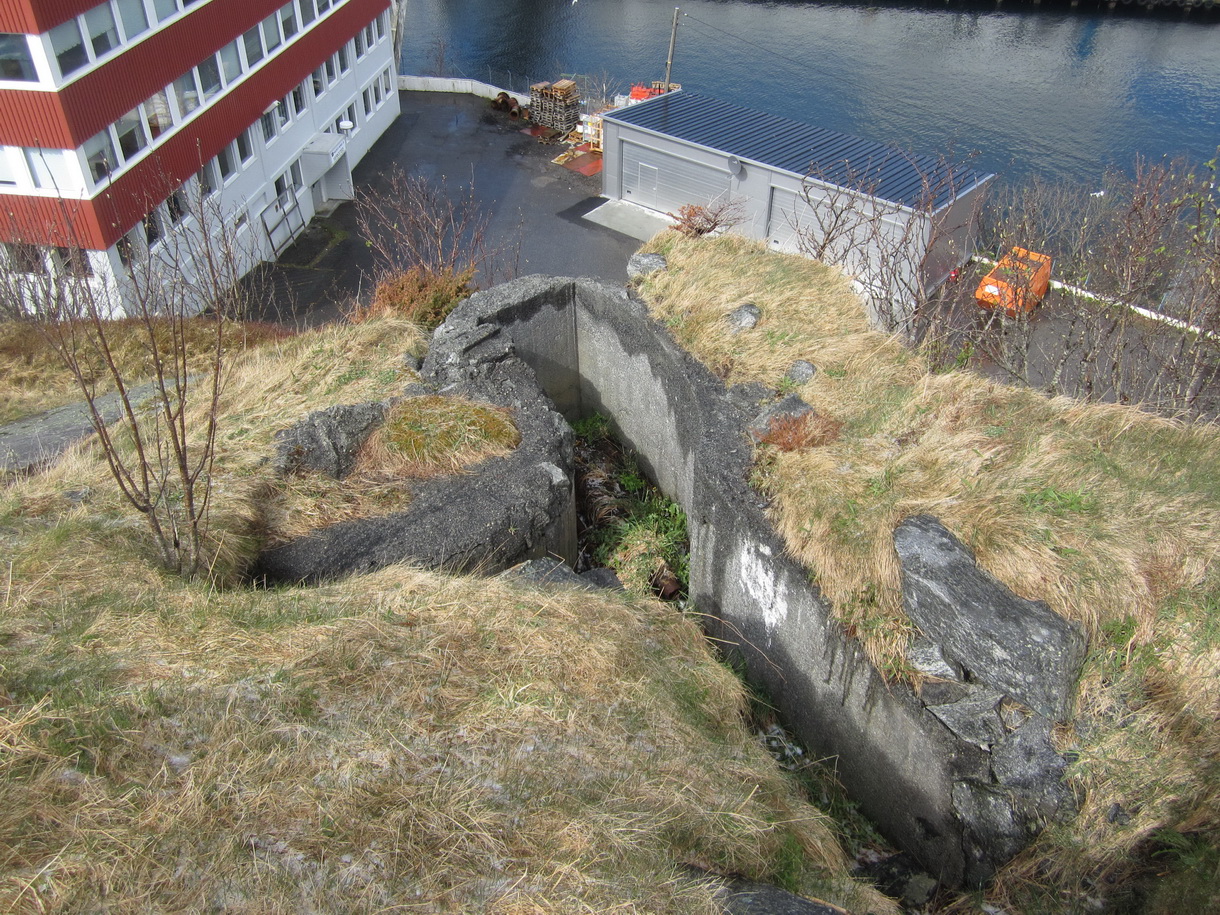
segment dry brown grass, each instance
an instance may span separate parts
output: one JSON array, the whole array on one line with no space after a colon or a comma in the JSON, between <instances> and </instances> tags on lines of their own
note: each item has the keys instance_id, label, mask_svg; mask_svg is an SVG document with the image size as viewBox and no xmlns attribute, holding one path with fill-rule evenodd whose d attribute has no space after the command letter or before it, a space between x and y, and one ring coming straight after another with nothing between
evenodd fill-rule
<instances>
[{"instance_id":1,"label":"dry brown grass","mask_svg":"<svg viewBox=\"0 0 1220 915\"><path fill-rule=\"evenodd\" d=\"M0 726L0 908L15 911L199 911L220 905L257 912L372 911L405 904L426 911L716 912L709 889L682 869L687 864L783 882L795 889L883 913L889 906L844 877L844 861L822 815L802 801L742 725L743 691L734 677L713 660L695 624L665 605L576 592L539 592L498 582L394 570L313 591L212 591L161 577L99 529L74 529L74 563L48 567L47 518L28 518L25 543L14 542L20 593L11 593L0 621L4 692Z\"/></svg>"},{"instance_id":2,"label":"dry brown grass","mask_svg":"<svg viewBox=\"0 0 1220 915\"><path fill-rule=\"evenodd\" d=\"M1078 757L1072 778L1086 799L1080 818L1065 828L1050 830L1001 881L1041 883L1049 897L1087 875L1135 866L1130 853L1161 830L1214 829L1220 820L1220 695L1220 571L1220 435L1213 426L1188 426L1121 406L1091 406L991 383L964 372L931 374L922 358L866 326L863 309L828 269L736 239L680 240L670 233L649 244L669 257L670 270L645 279L642 289L654 312L697 357L731 382L760 381L778 388L791 361L806 358L820 369L799 393L822 417L842 424L838 435L796 450L760 445L755 484L771 498L770 514L792 553L806 563L848 629L858 636L877 665L895 676L907 675L903 655L913 630L902 609L893 529L905 516L933 513L975 550L980 563L1021 596L1046 601L1058 614L1084 624L1095 646L1080 689L1079 732L1063 736ZM764 315L756 328L731 336L722 318L744 300L755 302ZM1134 815L1117 826L1107 814L1116 802Z\"/></svg>"},{"instance_id":3,"label":"dry brown grass","mask_svg":"<svg viewBox=\"0 0 1220 915\"><path fill-rule=\"evenodd\" d=\"M82 399L79 387L56 357L33 322L7 322L0 325L0 423L6 423ZM142 332L134 319L111 322L108 328L116 363L126 379L134 383L150 378L149 357ZM252 322L231 325L227 344L233 353L240 352L284 339L288 332L272 325ZM189 364L191 371L205 371L208 361L207 354L214 341L215 331L206 318L186 324L194 357ZM103 366L98 364L95 374L101 391L110 390L110 385Z\"/></svg>"},{"instance_id":4,"label":"dry brown grass","mask_svg":"<svg viewBox=\"0 0 1220 915\"><path fill-rule=\"evenodd\" d=\"M258 591L167 577L150 562L139 521L126 515L97 454L82 444L44 472L0 491L0 554L9 559L0 590L0 911L344 911L715 912L710 889L684 870L689 864L771 880L867 911L892 912L890 904L852 882L824 816L806 804L742 724L742 686L713 659L695 623L665 605L585 592L542 592L498 582L395 569L323 588ZM400 353L419 344L418 330L393 321L307 333L240 358L227 389L213 520L220 564L238 568L257 519L273 432L301 414L330 404L384 398L402 382Z\"/></svg>"}]
</instances>

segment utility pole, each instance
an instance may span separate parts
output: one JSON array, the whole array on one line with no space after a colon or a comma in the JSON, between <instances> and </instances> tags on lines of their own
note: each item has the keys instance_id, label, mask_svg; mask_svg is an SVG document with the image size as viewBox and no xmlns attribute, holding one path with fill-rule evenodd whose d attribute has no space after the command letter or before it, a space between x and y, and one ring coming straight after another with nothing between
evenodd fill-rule
<instances>
[{"instance_id":1,"label":"utility pole","mask_svg":"<svg viewBox=\"0 0 1220 915\"><path fill-rule=\"evenodd\" d=\"M665 91L668 93L671 89L671 73L676 40L676 35L680 10L679 8L675 7L671 32L671 36L666 67L665 82Z\"/></svg>"}]
</instances>

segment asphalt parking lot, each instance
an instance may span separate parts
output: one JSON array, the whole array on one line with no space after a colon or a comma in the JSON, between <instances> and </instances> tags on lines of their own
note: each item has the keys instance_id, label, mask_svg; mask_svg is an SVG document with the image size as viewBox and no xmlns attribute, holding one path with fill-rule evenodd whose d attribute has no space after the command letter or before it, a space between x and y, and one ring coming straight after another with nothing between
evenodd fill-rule
<instances>
[{"instance_id":1,"label":"asphalt parking lot","mask_svg":"<svg viewBox=\"0 0 1220 915\"><path fill-rule=\"evenodd\" d=\"M447 93L401 92L402 114L353 172L357 189L383 187L389 171L398 164L410 175L439 181L460 194L473 184L476 199L489 218L488 239L492 246L506 251L497 279L530 274L589 276L616 283L626 282L626 261L649 233L635 224L621 223L634 236L584 218L601 204L601 175L589 177L551 163L567 147L545 143L522 132L522 124L493 109L485 98ZM318 219L278 263L264 271L272 283L264 318L298 326L314 325L341 317L344 304L368 294L373 259L356 231L353 204L343 204L330 216ZM667 221L661 216L651 223L654 231Z\"/></svg>"}]
</instances>

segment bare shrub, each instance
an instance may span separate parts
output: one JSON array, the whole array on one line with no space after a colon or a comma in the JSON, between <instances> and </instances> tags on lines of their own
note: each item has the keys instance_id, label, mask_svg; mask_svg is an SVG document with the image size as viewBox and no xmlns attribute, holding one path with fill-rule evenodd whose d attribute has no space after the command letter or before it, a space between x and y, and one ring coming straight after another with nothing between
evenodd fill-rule
<instances>
[{"instance_id":1,"label":"bare shrub","mask_svg":"<svg viewBox=\"0 0 1220 915\"><path fill-rule=\"evenodd\" d=\"M699 237L730 229L744 221L743 203L739 200L726 200L705 205L689 204L681 206L677 214L667 213L676 222L670 228L679 232L686 237Z\"/></svg>"},{"instance_id":2,"label":"bare shrub","mask_svg":"<svg viewBox=\"0 0 1220 915\"><path fill-rule=\"evenodd\" d=\"M839 267L856 279L869 304L873 325L914 338L917 333L917 319L940 284L972 251L982 197L977 193L961 199L959 191L973 187L966 179L965 167L943 157L925 158L897 151L893 154L906 160L917 186L914 197L901 202L888 199L882 193L880 168L873 162L858 166L848 163L812 167L804 178L796 211L787 215L800 252L816 260Z\"/></svg>"},{"instance_id":3,"label":"bare shrub","mask_svg":"<svg viewBox=\"0 0 1220 915\"><path fill-rule=\"evenodd\" d=\"M456 302L477 288L475 282L493 283L512 275L511 246L488 244L489 215L478 200L473 182L455 194L444 179L436 181L409 175L400 167L393 168L385 185L356 192L356 227L374 256L374 296L371 302L354 304L347 314L351 320L361 320L368 314L392 312L409 316L417 312L425 322L439 323Z\"/></svg>"},{"instance_id":4,"label":"bare shrub","mask_svg":"<svg viewBox=\"0 0 1220 915\"><path fill-rule=\"evenodd\" d=\"M1220 202L1215 185L1216 160L1199 167L1180 162L1137 162L1132 175L1109 171L1100 190L1035 181L1023 187L1007 187L992 196L983 218L985 244L998 253L1019 245L1053 255L1056 284L1035 316L1010 316L980 312L972 298L977 277L942 290L921 317L925 344L951 362L962 356L1009 379L1045 390L1094 400L1139 404L1171 415L1210 416L1220 415L1220 397L1215 390L1220 374L1220 264Z\"/></svg>"},{"instance_id":5,"label":"bare shrub","mask_svg":"<svg viewBox=\"0 0 1220 915\"><path fill-rule=\"evenodd\" d=\"M458 276L448 271L433 274L417 266L403 272L387 274L375 286L372 299L366 306L358 304L348 310L347 317L357 323L389 315L396 315L407 319L427 329L432 329L439 325L459 302L470 295L472 274L468 271Z\"/></svg>"},{"instance_id":6,"label":"bare shrub","mask_svg":"<svg viewBox=\"0 0 1220 915\"><path fill-rule=\"evenodd\" d=\"M216 201L193 179L177 189L165 182L176 226L170 230L159 222L157 243L153 247L127 250L125 273L113 282L93 275L81 245L49 252L33 245L9 245L9 256L0 274L0 297L4 312L31 321L83 395L104 458L127 503L144 517L164 567L191 578L205 568L212 471L231 319L243 317L255 290L240 282L243 259ZM107 423L103 396L111 391L117 399L121 417L113 426ZM61 234L80 239L67 207L61 208ZM144 355L136 370L122 352L134 341ZM203 403L201 423L188 421L189 409ZM33 264L34 254L49 260ZM127 316L120 327L112 319Z\"/></svg>"},{"instance_id":7,"label":"bare shrub","mask_svg":"<svg viewBox=\"0 0 1220 915\"><path fill-rule=\"evenodd\" d=\"M842 422L813 413L808 413L797 416L779 416L772 420L766 432L758 441L762 444L769 445L781 451L788 452L827 444L837 439L843 426Z\"/></svg>"}]
</instances>

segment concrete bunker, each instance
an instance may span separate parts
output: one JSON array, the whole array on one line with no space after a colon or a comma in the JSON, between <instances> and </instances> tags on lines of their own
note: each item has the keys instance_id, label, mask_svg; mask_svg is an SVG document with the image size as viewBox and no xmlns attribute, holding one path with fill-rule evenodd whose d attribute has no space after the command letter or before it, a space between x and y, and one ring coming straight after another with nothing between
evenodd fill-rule
<instances>
[{"instance_id":1,"label":"concrete bunker","mask_svg":"<svg viewBox=\"0 0 1220 915\"><path fill-rule=\"evenodd\" d=\"M1065 764L1049 742L1053 721L1066 715L1085 648L1083 634L1039 605L1011 594L976 565L968 550L933 518L908 519L894 537L903 568L904 604L928 638L917 646L911 660L938 680L920 696L904 685L887 683L840 624L803 567L786 556L784 545L765 517L765 502L747 485L753 453L745 430L753 415L733 402L720 381L688 355L626 290L585 279L527 277L477 294L460 306L436 332L420 374L431 391L459 391L510 405L537 419L515 462L480 475L488 487L510 487L496 518L515 511L514 521L477 518L466 525L471 541L437 563L424 556L435 540L428 525L439 512L453 513L452 493L434 493L400 516L379 520L381 531L336 526L263 558L278 563L295 550L302 561L326 563L329 578L345 570L333 563L342 554L360 570L371 552L377 563L407 560L493 569L544 552L572 558L571 486L569 421L600 412L664 494L683 506L690 536L690 598L706 621L709 634L769 697L792 732L819 756L838 758L840 780L882 831L946 885L978 884L1019 851L1045 823L1071 812L1073 799L1061 780ZM1003 625L1003 637L988 640L988 629ZM477 540L491 550L478 560Z\"/></svg>"}]
</instances>

